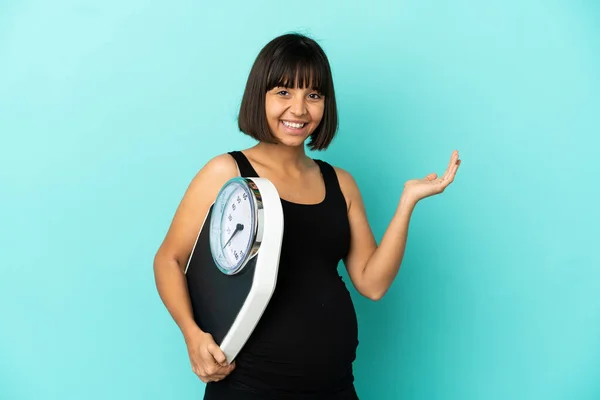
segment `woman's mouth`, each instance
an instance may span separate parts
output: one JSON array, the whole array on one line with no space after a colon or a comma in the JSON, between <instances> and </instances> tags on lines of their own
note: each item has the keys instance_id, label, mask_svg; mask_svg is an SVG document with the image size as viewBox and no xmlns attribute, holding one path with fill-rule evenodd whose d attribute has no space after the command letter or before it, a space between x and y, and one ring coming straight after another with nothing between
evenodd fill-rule
<instances>
[{"instance_id":1,"label":"woman's mouth","mask_svg":"<svg viewBox=\"0 0 600 400\"><path fill-rule=\"evenodd\" d=\"M287 130L298 133L302 131L308 124L309 123L302 122L282 121L282 123Z\"/></svg>"}]
</instances>

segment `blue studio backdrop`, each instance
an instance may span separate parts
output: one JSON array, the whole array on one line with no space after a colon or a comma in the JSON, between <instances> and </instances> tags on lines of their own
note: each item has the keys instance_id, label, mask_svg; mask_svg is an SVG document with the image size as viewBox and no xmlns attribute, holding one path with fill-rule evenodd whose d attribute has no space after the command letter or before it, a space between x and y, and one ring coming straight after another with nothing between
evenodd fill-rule
<instances>
[{"instance_id":1,"label":"blue studio backdrop","mask_svg":"<svg viewBox=\"0 0 600 400\"><path fill-rule=\"evenodd\" d=\"M310 154L351 171L361 188L375 235L379 240L392 217L405 180L445 171L452 149L459 149L463 163L454 184L442 195L422 201L413 214L404 265L390 291L379 303L363 299L352 288L360 325L360 345L355 366L357 391L364 400L600 400L600 257L596 247L600 237L598 148L600 128L600 3L591 1L476 0L373 1L159 1L3 0L0 11L0 400L201 399L205 385L192 373L182 337L156 294L152 268L153 258L182 195L197 170L214 155L255 144L237 131L236 116L248 72L259 50L275 36L293 31L309 34L325 48L333 68L341 119L339 135L327 152Z\"/></svg>"}]
</instances>

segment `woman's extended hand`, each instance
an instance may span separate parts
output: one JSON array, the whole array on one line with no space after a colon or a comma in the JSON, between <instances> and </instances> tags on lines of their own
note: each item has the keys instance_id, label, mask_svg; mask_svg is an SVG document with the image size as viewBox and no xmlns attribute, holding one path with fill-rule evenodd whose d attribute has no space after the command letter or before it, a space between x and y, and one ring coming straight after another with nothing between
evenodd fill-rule
<instances>
[{"instance_id":1,"label":"woman's extended hand","mask_svg":"<svg viewBox=\"0 0 600 400\"><path fill-rule=\"evenodd\" d=\"M415 179L407 181L404 186L403 198L404 197L415 203L424 198L442 193L453 181L457 171L461 163L457 150L454 150L451 156L450 162L446 171L442 176L438 178L436 173L429 174L423 179Z\"/></svg>"},{"instance_id":2,"label":"woman's extended hand","mask_svg":"<svg viewBox=\"0 0 600 400\"><path fill-rule=\"evenodd\" d=\"M211 335L198 329L185 338L191 365L193 371L204 383L219 381L223 379L233 371L235 367L235 362L228 364L224 353L216 343Z\"/></svg>"}]
</instances>

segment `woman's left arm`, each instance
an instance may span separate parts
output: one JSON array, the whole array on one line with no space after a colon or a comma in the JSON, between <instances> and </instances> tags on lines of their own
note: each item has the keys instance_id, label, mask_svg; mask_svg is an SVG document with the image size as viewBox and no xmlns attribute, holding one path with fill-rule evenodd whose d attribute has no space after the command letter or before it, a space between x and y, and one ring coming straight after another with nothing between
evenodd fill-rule
<instances>
[{"instance_id":1,"label":"woman's left arm","mask_svg":"<svg viewBox=\"0 0 600 400\"><path fill-rule=\"evenodd\" d=\"M348 202L348 212L351 234L350 250L344 262L350 278L358 292L369 299L378 300L382 298L388 290L400 269L406 246L409 224L412 213L418 201L430 196L442 193L453 181L461 161L458 156L458 152L454 151L451 156L450 162L445 174L438 178L437 174L431 173L423 179L414 179L406 182L395 213L379 245L377 245L368 221L362 197L354 179L345 171L337 169L341 187Z\"/></svg>"}]
</instances>

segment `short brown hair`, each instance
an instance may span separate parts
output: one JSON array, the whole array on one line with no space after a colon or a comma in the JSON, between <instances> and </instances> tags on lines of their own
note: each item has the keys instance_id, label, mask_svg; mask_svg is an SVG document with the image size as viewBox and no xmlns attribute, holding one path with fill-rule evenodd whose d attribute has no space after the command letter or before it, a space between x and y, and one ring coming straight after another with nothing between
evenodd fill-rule
<instances>
[{"instance_id":1,"label":"short brown hair","mask_svg":"<svg viewBox=\"0 0 600 400\"><path fill-rule=\"evenodd\" d=\"M325 104L323 117L319 125L311 135L308 145L312 150L323 150L327 148L333 139L338 129L337 107L331 70L327 57L320 45L314 40L301 34L291 33L277 37L269 42L259 53L251 69L243 96L238 119L239 130L261 142L277 143L270 130L266 119L265 104L266 92L278 86L290 88L298 87L305 88L309 86L323 95Z\"/></svg>"}]
</instances>

